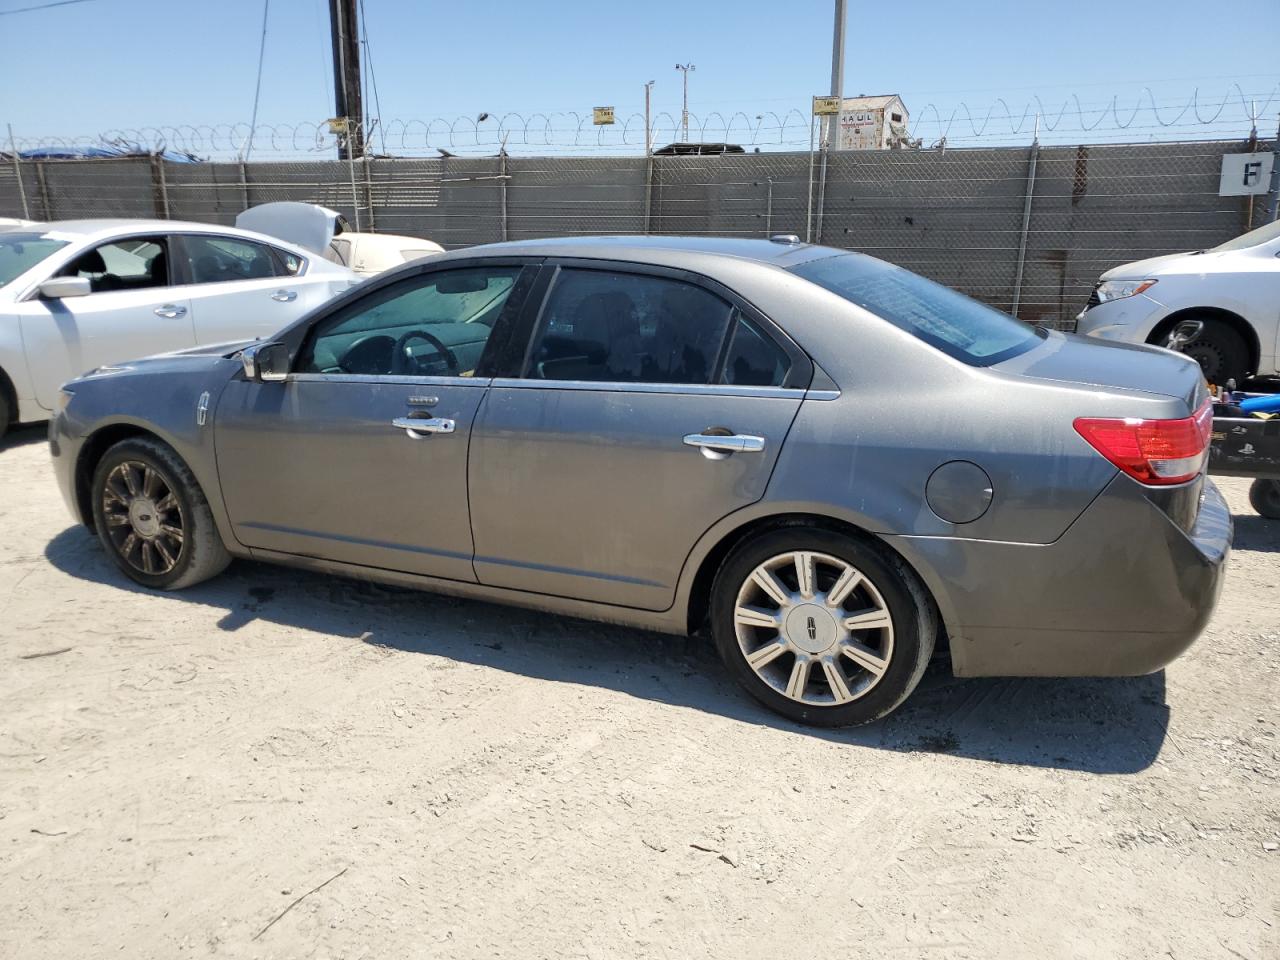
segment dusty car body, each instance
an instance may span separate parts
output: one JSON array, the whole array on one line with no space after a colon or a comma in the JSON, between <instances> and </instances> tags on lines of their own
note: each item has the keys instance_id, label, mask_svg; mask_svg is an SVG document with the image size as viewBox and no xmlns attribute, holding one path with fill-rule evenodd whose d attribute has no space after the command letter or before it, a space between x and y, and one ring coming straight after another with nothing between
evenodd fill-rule
<instances>
[{"instance_id":1,"label":"dusty car body","mask_svg":"<svg viewBox=\"0 0 1280 960\"><path fill-rule=\"evenodd\" d=\"M281 333L274 342L153 357L70 382L49 433L56 473L71 512L98 533L120 569L141 582L170 589L210 575L239 555L681 634L708 623L731 673L770 708L820 725L866 721L894 709L914 687L936 645L948 644L956 675L1117 675L1156 671L1189 646L1211 616L1230 546L1231 516L1205 473L1206 388L1193 361L1155 348L1105 345L1031 328L906 271L854 253L788 242L675 238L599 238L501 244L445 254L370 280Z\"/></svg>"}]
</instances>

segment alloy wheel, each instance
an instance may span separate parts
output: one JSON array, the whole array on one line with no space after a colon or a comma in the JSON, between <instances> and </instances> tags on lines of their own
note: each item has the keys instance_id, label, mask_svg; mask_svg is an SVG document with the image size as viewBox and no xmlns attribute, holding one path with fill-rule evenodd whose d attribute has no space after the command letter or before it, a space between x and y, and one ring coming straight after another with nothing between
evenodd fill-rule
<instances>
[{"instance_id":1,"label":"alloy wheel","mask_svg":"<svg viewBox=\"0 0 1280 960\"><path fill-rule=\"evenodd\" d=\"M134 569L148 575L163 575L172 571L180 559L185 539L185 521L180 501L162 474L149 464L129 459L120 463L106 476L102 491L102 513L109 539L120 556Z\"/></svg>"},{"instance_id":2,"label":"alloy wheel","mask_svg":"<svg viewBox=\"0 0 1280 960\"><path fill-rule=\"evenodd\" d=\"M880 591L861 571L839 558L821 553L797 551L780 554L758 565L744 581L735 600L734 631L745 662L763 682L790 699L808 705L837 706L858 699L875 687L888 670L893 656L894 620Z\"/></svg>"}]
</instances>

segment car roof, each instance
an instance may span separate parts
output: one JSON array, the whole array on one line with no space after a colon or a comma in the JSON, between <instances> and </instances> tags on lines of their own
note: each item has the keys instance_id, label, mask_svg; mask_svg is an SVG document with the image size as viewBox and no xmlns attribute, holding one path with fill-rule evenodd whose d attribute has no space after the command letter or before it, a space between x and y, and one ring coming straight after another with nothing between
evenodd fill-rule
<instances>
[{"instance_id":1,"label":"car roof","mask_svg":"<svg viewBox=\"0 0 1280 960\"><path fill-rule=\"evenodd\" d=\"M111 236L121 233L155 233L159 232L208 233L254 238L273 245L305 253L308 258L314 255L300 250L295 245L276 237L231 226L178 220L134 218L92 218L86 219L37 222L18 228L25 232L54 233L77 236L86 239Z\"/></svg>"},{"instance_id":2,"label":"car roof","mask_svg":"<svg viewBox=\"0 0 1280 960\"><path fill-rule=\"evenodd\" d=\"M546 238L497 243L451 251L450 257L477 256L532 256L613 260L695 268L699 261L733 260L754 262L786 268L811 260L843 254L849 251L806 243L764 239L715 237L618 235L609 236Z\"/></svg>"}]
</instances>

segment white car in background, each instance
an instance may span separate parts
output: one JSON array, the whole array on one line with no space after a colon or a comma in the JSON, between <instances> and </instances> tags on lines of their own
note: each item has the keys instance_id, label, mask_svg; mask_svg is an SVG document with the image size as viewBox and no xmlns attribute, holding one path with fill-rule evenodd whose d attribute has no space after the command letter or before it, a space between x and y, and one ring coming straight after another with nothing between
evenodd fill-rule
<instances>
[{"instance_id":1,"label":"white car in background","mask_svg":"<svg viewBox=\"0 0 1280 960\"><path fill-rule=\"evenodd\" d=\"M1178 322L1191 319L1203 321L1203 330L1183 351L1198 361L1210 383L1225 385L1230 378L1241 384L1249 375L1272 376L1280 372L1280 220L1206 250L1157 257L1119 266L1102 275L1084 311L1077 318L1077 332L1102 339L1161 345Z\"/></svg>"},{"instance_id":2,"label":"white car in background","mask_svg":"<svg viewBox=\"0 0 1280 960\"><path fill-rule=\"evenodd\" d=\"M281 201L257 205L241 213L236 219L236 227L271 234L323 255L331 261L349 267L362 277L366 278L412 261L444 253L444 247L432 241L404 235L352 232L346 220L338 212L315 205L291 201Z\"/></svg>"},{"instance_id":3,"label":"white car in background","mask_svg":"<svg viewBox=\"0 0 1280 960\"><path fill-rule=\"evenodd\" d=\"M352 271L296 246L259 233L204 224L162 220L106 219L46 223L0 230L0 434L12 423L47 419L54 410L61 384L96 367L201 345L268 336L359 281Z\"/></svg>"}]
</instances>

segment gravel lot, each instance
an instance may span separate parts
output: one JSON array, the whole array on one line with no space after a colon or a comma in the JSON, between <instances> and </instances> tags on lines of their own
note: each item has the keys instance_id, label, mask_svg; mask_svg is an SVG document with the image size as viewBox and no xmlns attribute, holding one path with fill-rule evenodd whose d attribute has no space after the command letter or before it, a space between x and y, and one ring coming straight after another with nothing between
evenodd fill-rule
<instances>
[{"instance_id":1,"label":"gravel lot","mask_svg":"<svg viewBox=\"0 0 1280 960\"><path fill-rule=\"evenodd\" d=\"M0 957L619 957L1280 958L1279 526L1248 509L1245 481L1220 482L1236 512L1236 549L1219 613L1197 647L1163 674L1128 680L956 680L934 669L906 708L878 726L834 733L796 728L740 696L703 644L240 562L218 579L177 595L132 588L66 513L53 481L40 427L0 441L0 651Z\"/></svg>"}]
</instances>

